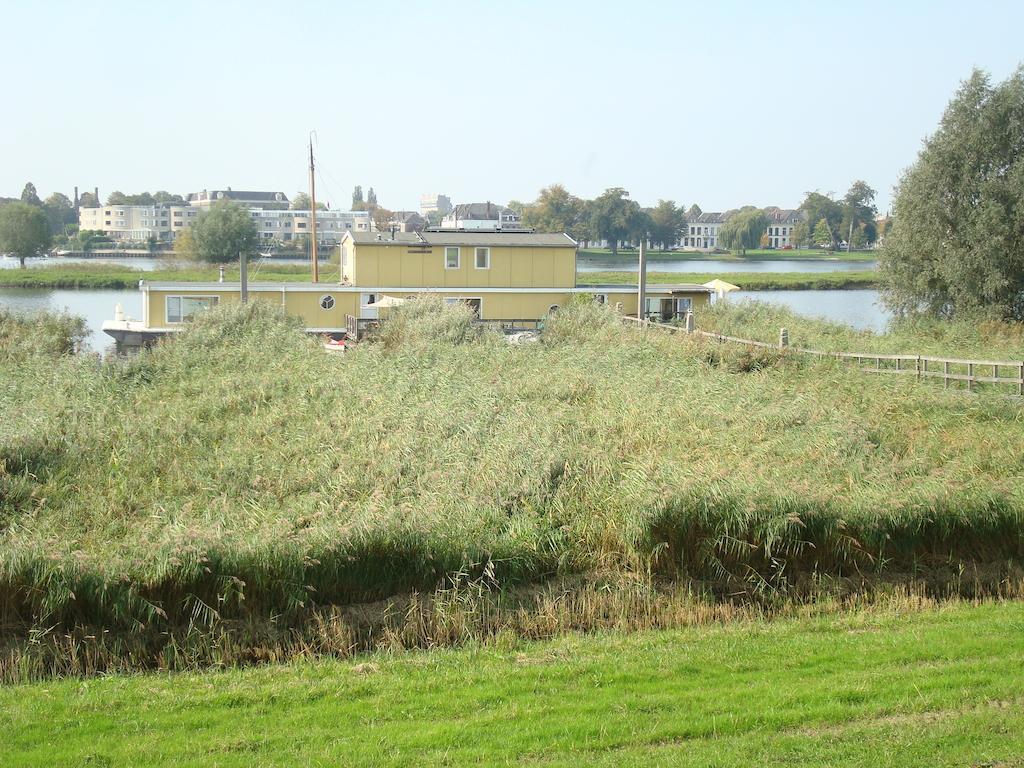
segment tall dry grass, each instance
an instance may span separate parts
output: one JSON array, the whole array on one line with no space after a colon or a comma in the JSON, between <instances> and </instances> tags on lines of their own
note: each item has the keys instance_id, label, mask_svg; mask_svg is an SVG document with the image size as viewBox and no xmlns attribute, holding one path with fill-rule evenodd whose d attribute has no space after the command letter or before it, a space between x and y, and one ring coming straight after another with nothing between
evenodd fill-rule
<instances>
[{"instance_id":1,"label":"tall dry grass","mask_svg":"<svg viewBox=\"0 0 1024 768\"><path fill-rule=\"evenodd\" d=\"M303 634L311 612L433 591L457 577L503 592L590 574L642 575L661 583L697 581L719 595L751 594L761 600L796 594L808 580L831 579L851 590L878 580L915 578L943 588L999 589L1024 556L1024 463L1020 406L1002 397L935 392L909 382L868 378L833 362L747 354L694 340L622 327L607 308L571 305L549 320L542 344L512 346L476 329L462 308L416 302L394 310L379 339L341 357L325 354L277 309L260 303L211 311L178 338L128 360L109 363L32 353L7 367L0 397L0 625L15 649L9 663L61 667L60 654L24 655L31 638L106 633L108 658L151 659L197 632L214 638L217 626L267 627ZM222 641L256 647L239 632Z\"/></svg>"}]
</instances>

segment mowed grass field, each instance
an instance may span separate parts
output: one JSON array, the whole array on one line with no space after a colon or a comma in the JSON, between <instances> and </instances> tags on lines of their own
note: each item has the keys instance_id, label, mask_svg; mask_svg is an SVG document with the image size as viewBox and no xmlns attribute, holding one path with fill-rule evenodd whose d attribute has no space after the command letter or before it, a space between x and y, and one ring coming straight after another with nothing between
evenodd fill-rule
<instances>
[{"instance_id":1,"label":"mowed grass field","mask_svg":"<svg viewBox=\"0 0 1024 768\"><path fill-rule=\"evenodd\" d=\"M901 603L842 614L771 622L749 621L688 630L561 637L548 642L372 656L345 662L297 663L242 670L166 675L133 675L0 687L0 763L8 768L35 766L462 766L471 765L600 766L643 765L703 766L994 767L1006 768L1024 763L1024 603L914 607Z\"/></svg>"}]
</instances>

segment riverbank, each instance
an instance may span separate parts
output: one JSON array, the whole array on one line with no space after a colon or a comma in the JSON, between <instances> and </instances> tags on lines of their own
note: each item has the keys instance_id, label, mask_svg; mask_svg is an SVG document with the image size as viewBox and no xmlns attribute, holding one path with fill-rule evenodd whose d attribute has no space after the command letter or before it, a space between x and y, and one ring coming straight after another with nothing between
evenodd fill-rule
<instances>
[{"instance_id":1,"label":"riverbank","mask_svg":"<svg viewBox=\"0 0 1024 768\"><path fill-rule=\"evenodd\" d=\"M871 270L862 271L820 272L694 273L648 271L648 284L704 283L716 279L721 279L748 291L781 290L822 290L867 289L878 287L878 272ZM615 271L578 273L578 284L636 284L637 272Z\"/></svg>"},{"instance_id":2,"label":"riverbank","mask_svg":"<svg viewBox=\"0 0 1024 768\"><path fill-rule=\"evenodd\" d=\"M435 765L715 765L724 768L791 764L857 767L881 765L1010 766L1024 753L1024 712L1019 683L1024 651L1020 640L1024 603L940 604L907 600L867 609L773 621L743 619L679 630L568 636L542 642L518 642L506 636L484 646L374 655L351 661L309 660L254 669L122 676L0 687L0 719L8 728L0 747L0 762L8 766L127 765L152 768L186 764L307 766L312 764L362 766Z\"/></svg>"},{"instance_id":3,"label":"riverbank","mask_svg":"<svg viewBox=\"0 0 1024 768\"><path fill-rule=\"evenodd\" d=\"M71 289L125 289L137 287L139 280L156 281L212 282L219 278L219 267L189 264L150 271L143 271L124 266L96 264L69 264L35 268L0 271L0 287ZM648 275L648 282L656 284L685 283L703 283L716 278L735 284L745 290L855 289L878 287L878 273L871 270L832 272L688 273L651 271ZM309 265L257 264L250 267L250 280L254 282L308 282L310 277ZM580 272L577 279L580 284L635 284L637 277L635 272L620 271ZM337 282L339 274L337 265L323 265L320 271L321 283ZM231 281L239 280L238 265L225 265L225 279Z\"/></svg>"},{"instance_id":4,"label":"riverbank","mask_svg":"<svg viewBox=\"0 0 1024 768\"><path fill-rule=\"evenodd\" d=\"M653 250L647 252L648 261L671 261L688 260L692 261L713 260L758 261L802 261L870 262L876 260L878 256L877 251L861 250L848 253L844 251L809 250L784 250L750 249L744 255L727 251L716 252L710 251L665 251ZM619 249L615 257L610 249L588 248L579 250L579 256L604 259L618 258L635 262L639 253L634 249Z\"/></svg>"}]
</instances>

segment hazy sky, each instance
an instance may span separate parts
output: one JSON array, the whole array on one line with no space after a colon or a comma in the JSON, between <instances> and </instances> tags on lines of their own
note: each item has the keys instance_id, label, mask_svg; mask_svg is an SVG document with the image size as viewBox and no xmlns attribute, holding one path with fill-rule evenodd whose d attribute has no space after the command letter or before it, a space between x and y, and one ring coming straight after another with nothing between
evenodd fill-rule
<instances>
[{"instance_id":1,"label":"hazy sky","mask_svg":"<svg viewBox=\"0 0 1024 768\"><path fill-rule=\"evenodd\" d=\"M185 192L218 188L283 190L290 195L307 186L306 141L316 130L320 195L337 207L348 207L352 185L374 186L382 206L416 209L420 193L444 192L456 201L533 199L540 187L559 181L580 196L593 196L610 186L622 186L644 205L666 198L712 211L746 204L796 206L807 189L842 192L859 177L877 189L883 211L902 169L911 163L961 80L977 65L1002 80L1024 59L1024 2L700 2L518 0L514 2L237 2L0 2L0 49L5 73L0 126L0 195L15 196L30 179L42 194L98 186L104 199L111 190Z\"/></svg>"}]
</instances>

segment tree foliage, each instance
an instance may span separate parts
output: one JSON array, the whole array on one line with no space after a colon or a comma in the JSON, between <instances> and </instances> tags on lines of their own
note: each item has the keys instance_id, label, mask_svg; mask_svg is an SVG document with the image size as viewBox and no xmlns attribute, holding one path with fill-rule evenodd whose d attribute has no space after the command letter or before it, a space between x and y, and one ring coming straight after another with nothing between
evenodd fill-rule
<instances>
[{"instance_id":1,"label":"tree foliage","mask_svg":"<svg viewBox=\"0 0 1024 768\"><path fill-rule=\"evenodd\" d=\"M856 245L860 247L868 243L874 243L877 234L875 220L877 209L874 203L876 192L866 182L859 180L853 183L843 199L842 204L843 215L840 232L845 237L851 240L851 246Z\"/></svg>"},{"instance_id":2,"label":"tree foliage","mask_svg":"<svg viewBox=\"0 0 1024 768\"><path fill-rule=\"evenodd\" d=\"M757 248L768 225L768 219L762 210L752 206L747 206L732 214L719 228L719 242L730 250L738 250L743 254L749 249Z\"/></svg>"},{"instance_id":3,"label":"tree foliage","mask_svg":"<svg viewBox=\"0 0 1024 768\"><path fill-rule=\"evenodd\" d=\"M648 211L650 222L650 238L652 243L660 246L662 251L673 247L677 244L686 225L686 215L681 207L677 207L672 200L659 200L656 206Z\"/></svg>"},{"instance_id":4,"label":"tree foliage","mask_svg":"<svg viewBox=\"0 0 1024 768\"><path fill-rule=\"evenodd\" d=\"M312 202L311 198L306 192L299 192L292 198L290 207L292 210L311 211ZM316 206L317 210L327 210L327 206L322 202L318 202Z\"/></svg>"},{"instance_id":5,"label":"tree foliage","mask_svg":"<svg viewBox=\"0 0 1024 768\"><path fill-rule=\"evenodd\" d=\"M808 222L815 222L814 239L816 244L825 244L829 247L836 247L840 239L838 234L843 218L843 206L829 195L817 191L808 192L799 210L803 212ZM827 239L818 239L817 225L824 219L828 233Z\"/></svg>"},{"instance_id":6,"label":"tree foliage","mask_svg":"<svg viewBox=\"0 0 1024 768\"><path fill-rule=\"evenodd\" d=\"M93 208L100 207L100 202L94 193L90 192L85 192L79 195L79 208Z\"/></svg>"},{"instance_id":7,"label":"tree foliage","mask_svg":"<svg viewBox=\"0 0 1024 768\"><path fill-rule=\"evenodd\" d=\"M20 198L23 203L34 206L41 207L42 203L37 193L36 186L31 182L27 182L24 187Z\"/></svg>"},{"instance_id":8,"label":"tree foliage","mask_svg":"<svg viewBox=\"0 0 1024 768\"><path fill-rule=\"evenodd\" d=\"M256 252L259 241L258 230L248 210L240 204L227 200L219 200L208 210L199 214L191 230L197 258L210 263L228 263L238 259L241 252L251 256Z\"/></svg>"},{"instance_id":9,"label":"tree foliage","mask_svg":"<svg viewBox=\"0 0 1024 768\"><path fill-rule=\"evenodd\" d=\"M64 235L67 230L77 224L77 215L72 201L65 195L61 193L53 193L43 202L42 206L47 218L50 231L52 236Z\"/></svg>"},{"instance_id":10,"label":"tree foliage","mask_svg":"<svg viewBox=\"0 0 1024 768\"><path fill-rule=\"evenodd\" d=\"M542 189L534 203L523 206L521 213L523 225L541 232L566 233L577 239L581 238L580 225L583 212L583 201L571 194L560 184L553 184Z\"/></svg>"},{"instance_id":11,"label":"tree foliage","mask_svg":"<svg viewBox=\"0 0 1024 768\"><path fill-rule=\"evenodd\" d=\"M586 205L586 216L593 234L598 238L608 241L613 253L617 254L619 243L640 233L643 223L640 206L637 202L629 199L629 193L620 186L608 189Z\"/></svg>"},{"instance_id":12,"label":"tree foliage","mask_svg":"<svg viewBox=\"0 0 1024 768\"><path fill-rule=\"evenodd\" d=\"M0 251L10 253L18 258L22 267L24 267L26 258L41 254L49 247L51 240L49 224L46 215L41 206L32 205L26 202L16 201L0 207Z\"/></svg>"},{"instance_id":13,"label":"tree foliage","mask_svg":"<svg viewBox=\"0 0 1024 768\"><path fill-rule=\"evenodd\" d=\"M902 177L894 199L894 223L882 246L880 265L886 304L901 314L921 312L941 316L978 313L1024 321L1024 66L1005 81L993 86L988 75L976 69L962 85L943 114L938 130L926 142L915 164Z\"/></svg>"}]
</instances>

